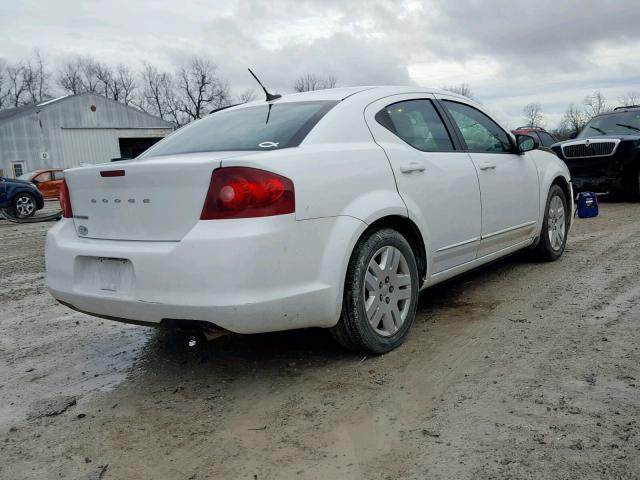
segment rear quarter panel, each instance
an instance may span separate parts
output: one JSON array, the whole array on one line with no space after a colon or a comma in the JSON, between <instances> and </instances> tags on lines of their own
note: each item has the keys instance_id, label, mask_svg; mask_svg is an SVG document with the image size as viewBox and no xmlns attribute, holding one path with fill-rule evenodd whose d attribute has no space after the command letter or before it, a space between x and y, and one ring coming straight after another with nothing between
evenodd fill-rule
<instances>
[{"instance_id":1,"label":"rear quarter panel","mask_svg":"<svg viewBox=\"0 0 640 480\"><path fill-rule=\"evenodd\" d=\"M539 222L541 226L545 210L548 193L554 180L559 177L564 178L570 184L571 178L567 165L556 155L546 150L542 150L538 149L527 153L533 157L538 173L540 188L540 217ZM571 214L573 211L573 199L567 199L571 208Z\"/></svg>"},{"instance_id":2,"label":"rear quarter panel","mask_svg":"<svg viewBox=\"0 0 640 480\"><path fill-rule=\"evenodd\" d=\"M296 206L296 220L339 216L344 215L356 218L366 223L371 223L381 217L388 215L407 215L406 206L398 194L392 170L382 149L372 141L362 142L315 144L223 160L223 166L244 166L268 170L289 177L294 182Z\"/></svg>"}]
</instances>

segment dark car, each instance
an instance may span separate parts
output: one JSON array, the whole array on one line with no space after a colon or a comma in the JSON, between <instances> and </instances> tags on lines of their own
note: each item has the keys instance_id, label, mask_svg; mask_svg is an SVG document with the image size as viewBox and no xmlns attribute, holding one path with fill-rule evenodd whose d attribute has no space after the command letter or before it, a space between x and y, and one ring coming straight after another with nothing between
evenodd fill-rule
<instances>
[{"instance_id":1,"label":"dark car","mask_svg":"<svg viewBox=\"0 0 640 480\"><path fill-rule=\"evenodd\" d=\"M36 211L44 208L44 199L42 194L34 184L30 182L18 179L11 179L0 176L0 208L6 209L10 209L13 215L19 218L25 218L33 216Z\"/></svg>"},{"instance_id":2,"label":"dark car","mask_svg":"<svg viewBox=\"0 0 640 480\"><path fill-rule=\"evenodd\" d=\"M617 107L614 111L595 116L587 124L573 139L555 144L552 148L560 158L564 160L571 173L574 189L580 191L609 192L615 194L623 194L637 198L640 196L640 106Z\"/></svg>"},{"instance_id":3,"label":"dark car","mask_svg":"<svg viewBox=\"0 0 640 480\"><path fill-rule=\"evenodd\" d=\"M540 127L529 127L523 126L511 131L516 135L527 135L531 136L535 140L539 142L540 146L549 148L558 141L555 137L544 129Z\"/></svg>"}]
</instances>

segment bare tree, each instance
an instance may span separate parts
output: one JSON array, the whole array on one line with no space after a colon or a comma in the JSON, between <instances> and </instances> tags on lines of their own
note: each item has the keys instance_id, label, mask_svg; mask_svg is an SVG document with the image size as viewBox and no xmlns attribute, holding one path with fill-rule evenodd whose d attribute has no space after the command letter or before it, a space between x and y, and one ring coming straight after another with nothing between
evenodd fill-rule
<instances>
[{"instance_id":1,"label":"bare tree","mask_svg":"<svg viewBox=\"0 0 640 480\"><path fill-rule=\"evenodd\" d=\"M315 74L309 73L299 77L294 83L293 88L295 92L302 92L319 90L324 89L335 88L337 83L336 78L332 75L323 76Z\"/></svg>"},{"instance_id":2,"label":"bare tree","mask_svg":"<svg viewBox=\"0 0 640 480\"><path fill-rule=\"evenodd\" d=\"M109 69L92 58L87 56L83 57L79 56L74 59L66 62L60 67L57 79L57 83L62 89L71 94L87 93L97 93L106 95L111 78Z\"/></svg>"},{"instance_id":3,"label":"bare tree","mask_svg":"<svg viewBox=\"0 0 640 480\"><path fill-rule=\"evenodd\" d=\"M256 99L256 94L255 89L247 89L241 93L238 97L238 103L247 103L252 101Z\"/></svg>"},{"instance_id":4,"label":"bare tree","mask_svg":"<svg viewBox=\"0 0 640 480\"><path fill-rule=\"evenodd\" d=\"M23 80L29 103L35 103L40 102L50 97L50 82L49 84L50 75L46 69L44 61L40 52L36 50L32 58L24 64L23 73Z\"/></svg>"},{"instance_id":5,"label":"bare tree","mask_svg":"<svg viewBox=\"0 0 640 480\"><path fill-rule=\"evenodd\" d=\"M640 105L640 92L636 91L632 91L619 97L618 101L619 101L620 106L627 106Z\"/></svg>"},{"instance_id":6,"label":"bare tree","mask_svg":"<svg viewBox=\"0 0 640 480\"><path fill-rule=\"evenodd\" d=\"M13 63L0 62L0 107L16 107L27 104L40 102L48 98L50 88L49 79L50 75L46 69L44 61L40 53L36 50L32 58Z\"/></svg>"},{"instance_id":7,"label":"bare tree","mask_svg":"<svg viewBox=\"0 0 640 480\"><path fill-rule=\"evenodd\" d=\"M89 75L95 76L97 80L95 89L95 93L98 93L108 98L114 99L119 93L118 89L116 88L114 75L111 68L107 65L91 59L88 63L86 68Z\"/></svg>"},{"instance_id":8,"label":"bare tree","mask_svg":"<svg viewBox=\"0 0 640 480\"><path fill-rule=\"evenodd\" d=\"M544 116L542 112L542 108L541 104L536 102L537 103L530 103L525 106L522 111L525 122L526 125L532 127L542 127L544 120Z\"/></svg>"},{"instance_id":9,"label":"bare tree","mask_svg":"<svg viewBox=\"0 0 640 480\"><path fill-rule=\"evenodd\" d=\"M82 76L79 62L79 58L75 60L66 62L60 67L56 81L57 85L70 94L77 94L83 92L83 87Z\"/></svg>"},{"instance_id":10,"label":"bare tree","mask_svg":"<svg viewBox=\"0 0 640 480\"><path fill-rule=\"evenodd\" d=\"M584 111L588 118L589 119L601 113L607 112L612 109L606 104L604 95L600 91L596 91L592 94L587 96L584 100Z\"/></svg>"},{"instance_id":11,"label":"bare tree","mask_svg":"<svg viewBox=\"0 0 640 480\"><path fill-rule=\"evenodd\" d=\"M7 77L5 72L6 64L5 60L0 58L0 109L3 109L9 102L9 93L7 81Z\"/></svg>"},{"instance_id":12,"label":"bare tree","mask_svg":"<svg viewBox=\"0 0 640 480\"><path fill-rule=\"evenodd\" d=\"M24 80L25 70L24 64L20 63L7 65L5 70L8 83L8 95L9 105L13 107L17 107L27 103L27 94L28 94Z\"/></svg>"},{"instance_id":13,"label":"bare tree","mask_svg":"<svg viewBox=\"0 0 640 480\"><path fill-rule=\"evenodd\" d=\"M181 68L177 74L177 92L179 100L177 110L182 113L182 118L177 119L179 125L201 118L212 110L228 105L230 101L229 86L216 73L217 67L207 60L202 58L194 58L186 68Z\"/></svg>"},{"instance_id":14,"label":"bare tree","mask_svg":"<svg viewBox=\"0 0 640 480\"><path fill-rule=\"evenodd\" d=\"M460 83L462 84L455 85L443 86L442 89L447 91L461 95L473 100L473 95L471 89L469 85L465 83Z\"/></svg>"},{"instance_id":15,"label":"bare tree","mask_svg":"<svg viewBox=\"0 0 640 480\"><path fill-rule=\"evenodd\" d=\"M105 73L100 71L100 67L99 63L90 57L81 57L78 59L81 77L82 92L97 93L104 92L104 87Z\"/></svg>"},{"instance_id":16,"label":"bare tree","mask_svg":"<svg viewBox=\"0 0 640 480\"><path fill-rule=\"evenodd\" d=\"M572 103L567 109L564 114L561 122L561 126L571 131L578 131L582 129L589 119L581 107Z\"/></svg>"},{"instance_id":17,"label":"bare tree","mask_svg":"<svg viewBox=\"0 0 640 480\"><path fill-rule=\"evenodd\" d=\"M171 74L164 72L159 72L157 68L150 64L145 64L141 75L142 83L142 90L139 101L137 106L143 110L159 117L164 120L173 121L177 126L176 117L176 104L173 80Z\"/></svg>"},{"instance_id":18,"label":"bare tree","mask_svg":"<svg viewBox=\"0 0 640 480\"><path fill-rule=\"evenodd\" d=\"M116 70L114 75L114 79L112 83L112 98L125 104L125 105L129 105L133 102L136 90L137 90L137 85L135 77L128 67L123 65L119 65Z\"/></svg>"}]
</instances>

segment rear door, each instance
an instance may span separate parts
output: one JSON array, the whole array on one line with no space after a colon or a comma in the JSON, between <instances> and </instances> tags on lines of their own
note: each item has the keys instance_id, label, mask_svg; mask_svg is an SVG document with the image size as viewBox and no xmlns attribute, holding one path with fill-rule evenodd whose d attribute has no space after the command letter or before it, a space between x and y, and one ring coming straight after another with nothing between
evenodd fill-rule
<instances>
[{"instance_id":1,"label":"rear door","mask_svg":"<svg viewBox=\"0 0 640 480\"><path fill-rule=\"evenodd\" d=\"M63 171L52 171L52 179L51 183L52 189L52 194L55 198L59 198L60 191L62 183L64 176Z\"/></svg>"},{"instance_id":2,"label":"rear door","mask_svg":"<svg viewBox=\"0 0 640 480\"><path fill-rule=\"evenodd\" d=\"M537 170L532 158L526 154L515 153L515 145L510 136L494 121L482 111L457 99L450 99L443 94L440 98L451 119L455 124L478 173L482 198L482 230L479 257L496 252L532 238L536 234L539 215L539 186Z\"/></svg>"},{"instance_id":3,"label":"rear door","mask_svg":"<svg viewBox=\"0 0 640 480\"><path fill-rule=\"evenodd\" d=\"M420 229L425 240L428 257L432 260L430 273L434 274L473 260L479 244L481 224L481 212L480 193L477 175L472 161L466 153L456 148L458 141L452 138L441 114L434 103L431 95L418 94L392 96L376 101L366 108L365 117L376 142L384 149L391 164L399 192L408 207L410 217Z\"/></svg>"}]
</instances>

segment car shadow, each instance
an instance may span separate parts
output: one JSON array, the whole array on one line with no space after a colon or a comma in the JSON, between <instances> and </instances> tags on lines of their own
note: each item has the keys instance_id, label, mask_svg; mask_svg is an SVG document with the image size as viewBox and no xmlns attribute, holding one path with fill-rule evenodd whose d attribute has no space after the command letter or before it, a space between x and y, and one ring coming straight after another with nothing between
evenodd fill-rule
<instances>
[{"instance_id":1,"label":"car shadow","mask_svg":"<svg viewBox=\"0 0 640 480\"><path fill-rule=\"evenodd\" d=\"M230 378L242 376L249 372L260 371L264 373L274 370L286 375L296 375L308 370L316 370L320 367L355 364L363 360L363 355L347 351L334 342L328 330L317 328L248 335L230 334L212 341L200 341L193 343L189 333L173 329L158 329L143 348L134 366L134 376L151 373L180 377L188 370L189 375ZM527 256L515 255L493 263L422 292L419 301L415 327L428 322L431 317L437 316L442 309L463 308L470 305L465 298L465 291L469 288L480 288L494 277L504 275L515 268L522 267ZM492 309L495 305L485 302L479 308ZM456 321L473 321L462 314ZM423 333L413 332L418 335Z\"/></svg>"}]
</instances>

